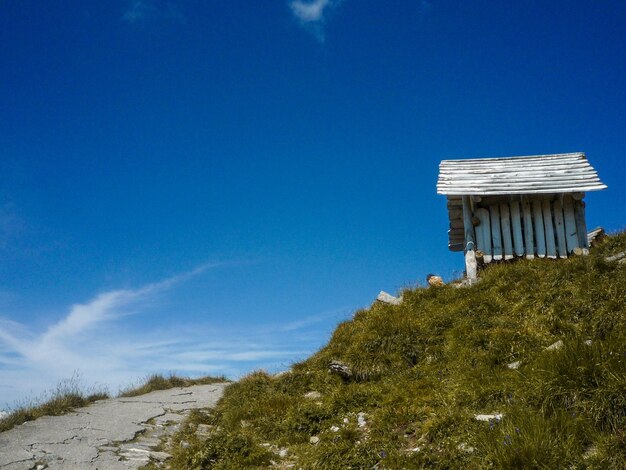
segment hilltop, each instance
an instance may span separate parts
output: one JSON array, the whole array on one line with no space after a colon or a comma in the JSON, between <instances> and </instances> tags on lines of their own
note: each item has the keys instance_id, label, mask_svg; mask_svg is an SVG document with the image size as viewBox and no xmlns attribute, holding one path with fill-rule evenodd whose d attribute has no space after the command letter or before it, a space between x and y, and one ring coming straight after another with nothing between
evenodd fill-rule
<instances>
[{"instance_id":1,"label":"hilltop","mask_svg":"<svg viewBox=\"0 0 626 470\"><path fill-rule=\"evenodd\" d=\"M454 285L404 290L402 304L396 306L377 302L338 326L327 345L307 360L293 365L288 372L272 376L260 370L230 386L215 409L194 412L175 439L173 468L265 468L376 469L425 468L626 468L626 264L606 257L626 250L626 233L611 237L586 256L557 261L538 259L490 266L482 272L480 284L460 289Z\"/></svg>"}]
</instances>

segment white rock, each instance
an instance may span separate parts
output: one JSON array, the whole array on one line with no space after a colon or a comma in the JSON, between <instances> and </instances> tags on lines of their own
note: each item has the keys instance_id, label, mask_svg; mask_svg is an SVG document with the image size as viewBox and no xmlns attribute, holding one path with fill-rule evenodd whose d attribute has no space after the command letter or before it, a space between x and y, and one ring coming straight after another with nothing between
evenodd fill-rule
<instances>
[{"instance_id":1,"label":"white rock","mask_svg":"<svg viewBox=\"0 0 626 470\"><path fill-rule=\"evenodd\" d=\"M319 399L323 396L322 395L320 392L316 391L310 391L304 395L305 398L315 400Z\"/></svg>"},{"instance_id":2,"label":"white rock","mask_svg":"<svg viewBox=\"0 0 626 470\"><path fill-rule=\"evenodd\" d=\"M495 413L493 414L478 414L474 416L475 419L479 421L483 421L487 422L492 420L499 421L504 417L501 413Z\"/></svg>"},{"instance_id":3,"label":"white rock","mask_svg":"<svg viewBox=\"0 0 626 470\"><path fill-rule=\"evenodd\" d=\"M317 436L311 436L309 440L310 443L314 445L318 444L320 440L321 439Z\"/></svg>"},{"instance_id":4,"label":"white rock","mask_svg":"<svg viewBox=\"0 0 626 470\"><path fill-rule=\"evenodd\" d=\"M556 350L560 349L563 345L563 344L562 340L558 340L558 341L552 344L545 349L548 350Z\"/></svg>"},{"instance_id":5,"label":"white rock","mask_svg":"<svg viewBox=\"0 0 626 470\"><path fill-rule=\"evenodd\" d=\"M585 344L589 346L592 344L592 340L585 340L584 343Z\"/></svg>"},{"instance_id":6,"label":"white rock","mask_svg":"<svg viewBox=\"0 0 626 470\"><path fill-rule=\"evenodd\" d=\"M349 419L347 418L343 418L343 422L344 424L348 424L349 423Z\"/></svg>"},{"instance_id":7,"label":"white rock","mask_svg":"<svg viewBox=\"0 0 626 470\"><path fill-rule=\"evenodd\" d=\"M415 453L419 452L421 451L421 447L417 446L413 448L406 449L406 452Z\"/></svg>"},{"instance_id":8,"label":"white rock","mask_svg":"<svg viewBox=\"0 0 626 470\"><path fill-rule=\"evenodd\" d=\"M521 364L521 361L516 361L511 363L510 363L506 366L510 369L512 369L514 370L519 368Z\"/></svg>"},{"instance_id":9,"label":"white rock","mask_svg":"<svg viewBox=\"0 0 626 470\"><path fill-rule=\"evenodd\" d=\"M475 450L475 448L466 444L467 443L460 443L457 447L457 449L463 452L469 453L473 453Z\"/></svg>"},{"instance_id":10,"label":"white rock","mask_svg":"<svg viewBox=\"0 0 626 470\"><path fill-rule=\"evenodd\" d=\"M280 448L278 452L279 457L283 458L287 456L288 454L288 449L286 448Z\"/></svg>"},{"instance_id":11,"label":"white rock","mask_svg":"<svg viewBox=\"0 0 626 470\"><path fill-rule=\"evenodd\" d=\"M357 423L358 427L362 428L362 427L366 426L365 413L363 412L359 412L357 415Z\"/></svg>"},{"instance_id":12,"label":"white rock","mask_svg":"<svg viewBox=\"0 0 626 470\"><path fill-rule=\"evenodd\" d=\"M330 431L335 432L337 432L341 429L337 426L334 425L330 427Z\"/></svg>"},{"instance_id":13,"label":"white rock","mask_svg":"<svg viewBox=\"0 0 626 470\"><path fill-rule=\"evenodd\" d=\"M394 305L400 305L402 302L402 297L398 298L389 294L385 291L381 291L378 295L376 299L378 301L389 304Z\"/></svg>"}]
</instances>

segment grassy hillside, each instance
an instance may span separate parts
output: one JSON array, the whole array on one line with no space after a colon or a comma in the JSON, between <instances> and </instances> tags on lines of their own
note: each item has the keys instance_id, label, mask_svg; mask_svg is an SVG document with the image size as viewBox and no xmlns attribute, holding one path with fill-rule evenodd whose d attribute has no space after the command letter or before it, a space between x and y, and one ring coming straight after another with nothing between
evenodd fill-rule
<instances>
[{"instance_id":1,"label":"grassy hillside","mask_svg":"<svg viewBox=\"0 0 626 470\"><path fill-rule=\"evenodd\" d=\"M483 272L482 282L471 288L446 287L406 290L402 306L375 304L338 326L327 346L305 361L294 365L289 373L273 376L257 371L228 388L224 397L215 410L195 413L177 437L173 468L290 468L351 469L454 468L626 468L626 264L605 261L605 256L626 250L626 234L620 234L592 251L591 256L559 261L537 260L491 266ZM345 379L329 372L330 361L341 361L350 367L353 376ZM500 413L502 417L479 422L475 415ZM560 340L562 347L545 348Z\"/></svg>"}]
</instances>

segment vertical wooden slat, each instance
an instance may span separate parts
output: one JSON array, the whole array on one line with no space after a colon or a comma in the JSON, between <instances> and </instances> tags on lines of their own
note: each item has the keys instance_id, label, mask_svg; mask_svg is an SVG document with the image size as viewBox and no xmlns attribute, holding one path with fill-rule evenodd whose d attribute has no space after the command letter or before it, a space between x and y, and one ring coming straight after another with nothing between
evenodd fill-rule
<instances>
[{"instance_id":1,"label":"vertical wooden slat","mask_svg":"<svg viewBox=\"0 0 626 470\"><path fill-rule=\"evenodd\" d=\"M537 248L536 252L538 257L543 258L546 256L546 249L545 236L541 203L541 200L535 199L532 204L533 208L533 214L535 238Z\"/></svg>"},{"instance_id":2,"label":"vertical wooden slat","mask_svg":"<svg viewBox=\"0 0 626 470\"><path fill-rule=\"evenodd\" d=\"M507 203L500 203L500 215L502 236L503 240L504 252L504 259L508 260L513 258L513 245L511 233L510 212L509 207Z\"/></svg>"},{"instance_id":3,"label":"vertical wooden slat","mask_svg":"<svg viewBox=\"0 0 626 470\"><path fill-rule=\"evenodd\" d=\"M493 250L493 260L502 260L502 246L500 225L500 221L499 206L496 204L492 204L490 207L491 233Z\"/></svg>"},{"instance_id":4,"label":"vertical wooden slat","mask_svg":"<svg viewBox=\"0 0 626 470\"><path fill-rule=\"evenodd\" d=\"M564 222L563 209L562 205L561 200L554 201L553 208L557 245L557 249L559 257L563 258L567 258L568 253L565 232L565 226Z\"/></svg>"},{"instance_id":5,"label":"vertical wooden slat","mask_svg":"<svg viewBox=\"0 0 626 470\"><path fill-rule=\"evenodd\" d=\"M477 270L475 234L472 219L473 215L472 214L471 205L469 196L463 196L463 215L465 235L465 252L466 274L470 282L477 279Z\"/></svg>"},{"instance_id":6,"label":"vertical wooden slat","mask_svg":"<svg viewBox=\"0 0 626 470\"><path fill-rule=\"evenodd\" d=\"M585 206L583 201L577 200L574 204L574 208L576 224L578 239L579 246L584 249L588 249L587 232L585 218Z\"/></svg>"},{"instance_id":7,"label":"vertical wooden slat","mask_svg":"<svg viewBox=\"0 0 626 470\"><path fill-rule=\"evenodd\" d=\"M524 236L526 256L527 259L534 259L534 242L533 225L531 208L530 203L527 198L524 197L522 201L522 207L524 219Z\"/></svg>"},{"instance_id":8,"label":"vertical wooden slat","mask_svg":"<svg viewBox=\"0 0 626 470\"><path fill-rule=\"evenodd\" d=\"M478 235L480 232L482 240L478 242L478 247L484 253L483 261L486 263L490 263L492 259L491 232L489 211L484 208L478 208L474 213L477 218L481 221L476 231L478 240Z\"/></svg>"},{"instance_id":9,"label":"vertical wooden slat","mask_svg":"<svg viewBox=\"0 0 626 470\"><path fill-rule=\"evenodd\" d=\"M580 247L578 239L577 232L574 208L574 202L570 194L564 196L563 202L563 206L565 223L565 227L567 246L568 253L572 253L573 249Z\"/></svg>"},{"instance_id":10,"label":"vertical wooden slat","mask_svg":"<svg viewBox=\"0 0 626 470\"><path fill-rule=\"evenodd\" d=\"M522 226L520 214L520 207L518 201L512 201L510 204L510 212L512 228L513 236L514 247L514 251L516 256L522 256L524 253L524 247L522 233Z\"/></svg>"},{"instance_id":11,"label":"vertical wooden slat","mask_svg":"<svg viewBox=\"0 0 626 470\"><path fill-rule=\"evenodd\" d=\"M554 230L552 218L551 205L549 199L543 199L542 206L543 218L545 234L547 254L548 258L556 258L556 248Z\"/></svg>"}]
</instances>

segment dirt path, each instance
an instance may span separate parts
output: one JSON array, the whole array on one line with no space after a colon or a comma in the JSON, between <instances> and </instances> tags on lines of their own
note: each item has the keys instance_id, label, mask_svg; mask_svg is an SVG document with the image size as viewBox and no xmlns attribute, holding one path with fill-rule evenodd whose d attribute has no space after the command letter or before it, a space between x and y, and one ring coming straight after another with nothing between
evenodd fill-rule
<instances>
[{"instance_id":1,"label":"dirt path","mask_svg":"<svg viewBox=\"0 0 626 470\"><path fill-rule=\"evenodd\" d=\"M0 434L0 470L61 469L96 469L101 470L138 468L151 460L164 461L170 456L166 453L154 450L176 430L178 425L191 409L214 406L228 384L200 385L154 392L138 397L106 399L63 416L40 418Z\"/></svg>"}]
</instances>

